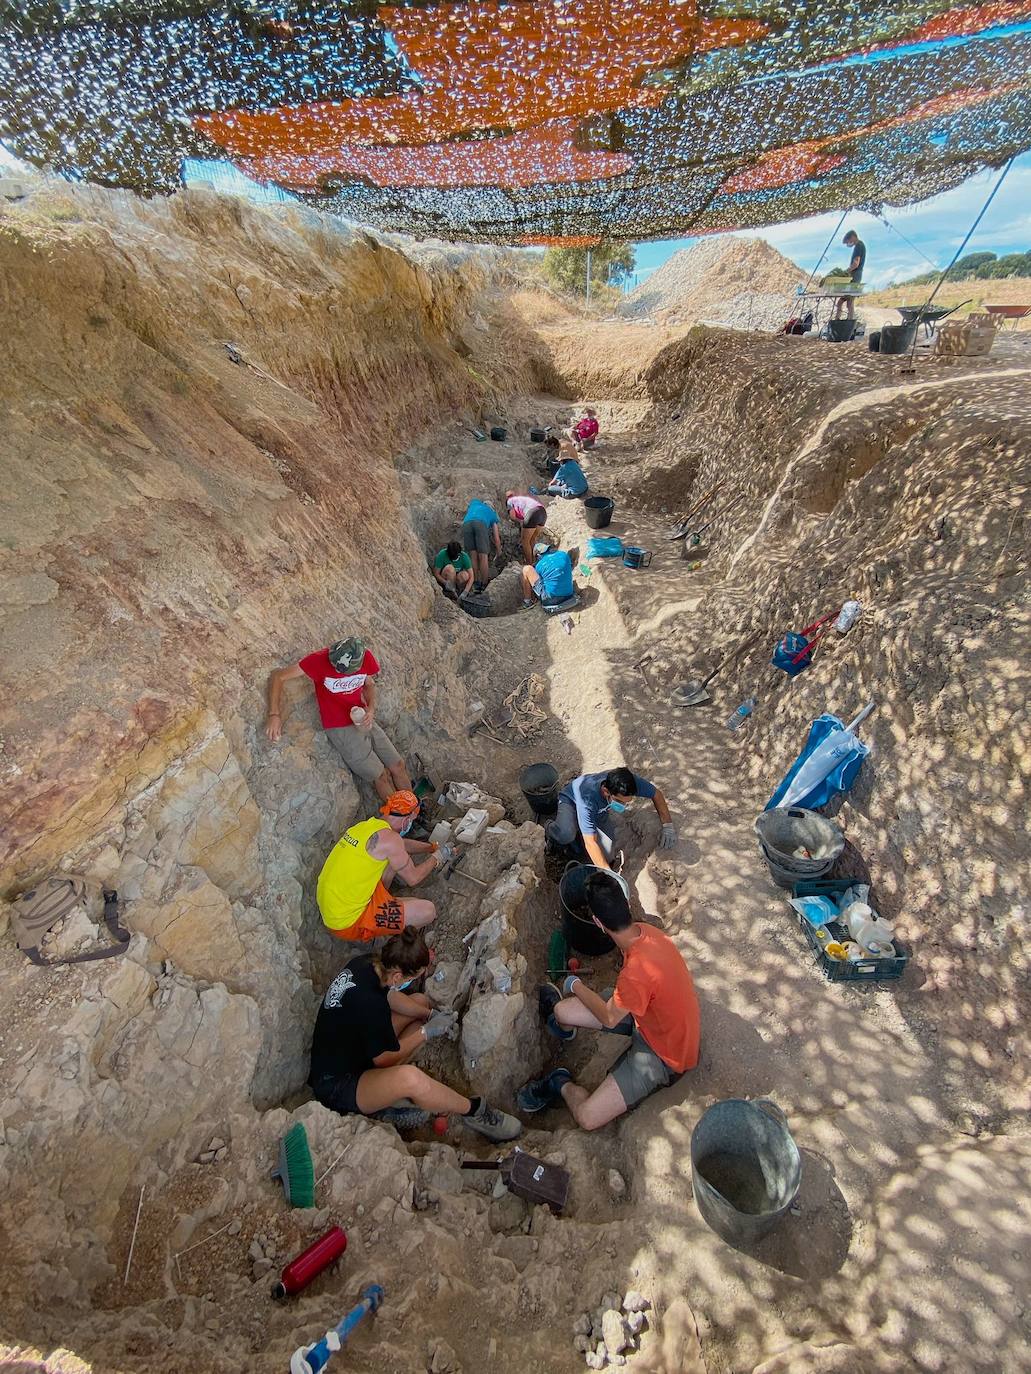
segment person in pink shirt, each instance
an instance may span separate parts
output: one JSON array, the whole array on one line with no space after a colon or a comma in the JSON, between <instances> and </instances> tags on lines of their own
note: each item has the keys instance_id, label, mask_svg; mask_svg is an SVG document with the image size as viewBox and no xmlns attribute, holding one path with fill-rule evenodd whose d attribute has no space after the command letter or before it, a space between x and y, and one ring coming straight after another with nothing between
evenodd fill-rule
<instances>
[{"instance_id":1,"label":"person in pink shirt","mask_svg":"<svg viewBox=\"0 0 1031 1374\"><path fill-rule=\"evenodd\" d=\"M524 564L533 563L533 548L536 538L535 531L540 530L546 524L547 510L541 502L531 495L514 490L506 492L506 501L509 517L520 526L522 551Z\"/></svg>"},{"instance_id":2,"label":"person in pink shirt","mask_svg":"<svg viewBox=\"0 0 1031 1374\"><path fill-rule=\"evenodd\" d=\"M576 448L580 451L593 448L599 432L599 426L594 408L586 407L583 415L573 426L570 431L570 436Z\"/></svg>"}]
</instances>

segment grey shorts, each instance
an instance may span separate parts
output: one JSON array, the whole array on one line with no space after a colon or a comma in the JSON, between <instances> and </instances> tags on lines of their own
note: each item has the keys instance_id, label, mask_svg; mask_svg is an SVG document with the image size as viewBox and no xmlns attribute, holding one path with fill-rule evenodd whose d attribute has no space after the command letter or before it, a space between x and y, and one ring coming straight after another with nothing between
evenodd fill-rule
<instances>
[{"instance_id":1,"label":"grey shorts","mask_svg":"<svg viewBox=\"0 0 1031 1374\"><path fill-rule=\"evenodd\" d=\"M547 510L543 506L534 509L529 515L527 519L521 522L521 528L525 529L534 528L540 528L546 526L547 516Z\"/></svg>"},{"instance_id":2,"label":"grey shorts","mask_svg":"<svg viewBox=\"0 0 1031 1374\"><path fill-rule=\"evenodd\" d=\"M391 768L403 762L402 758L378 724L374 724L369 732L354 726L349 726L327 729L326 734L330 743L353 774L364 781L372 783L381 775L385 768Z\"/></svg>"},{"instance_id":3,"label":"grey shorts","mask_svg":"<svg viewBox=\"0 0 1031 1374\"><path fill-rule=\"evenodd\" d=\"M489 529L486 523L480 520L472 520L462 523L462 537L464 550L469 553L478 552L486 555L489 551L490 543Z\"/></svg>"},{"instance_id":4,"label":"grey shorts","mask_svg":"<svg viewBox=\"0 0 1031 1374\"><path fill-rule=\"evenodd\" d=\"M653 1051L635 1027L629 1031L631 1043L610 1070L628 1109L638 1104L654 1092L677 1081L682 1075L672 1069ZM626 1024L622 1022L617 1032L628 1033L622 1027Z\"/></svg>"}]
</instances>

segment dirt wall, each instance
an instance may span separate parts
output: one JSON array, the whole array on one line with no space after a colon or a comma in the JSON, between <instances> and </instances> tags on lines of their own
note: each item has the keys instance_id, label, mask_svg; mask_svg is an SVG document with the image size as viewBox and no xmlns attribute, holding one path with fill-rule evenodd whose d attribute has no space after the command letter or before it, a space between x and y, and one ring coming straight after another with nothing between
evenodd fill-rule
<instances>
[{"instance_id":1,"label":"dirt wall","mask_svg":"<svg viewBox=\"0 0 1031 1374\"><path fill-rule=\"evenodd\" d=\"M875 883L878 902L918 948L918 993L907 1001L909 1013L940 1032L945 1072L961 1079L976 1112L991 1121L1020 1106L1027 1086L1017 1050L1026 1007L1027 958L1021 935L1028 854L1027 785L1029 758L1026 492L1031 421L1025 398L1031 370L1021 349L948 367L926 361L912 377L866 351L697 330L658 357L649 378L656 401L654 461L628 478L635 496L672 520L722 482L697 524L731 503L687 558L705 560L693 575L714 640L710 651L682 638L673 619L660 652L668 682L683 681L758 633L760 642L729 668L719 694L732 703L757 694L760 703L738 742L740 765L771 792L803 744L809 722L826 710L848 720L871 700L878 706L860 732L873 751L840 815ZM816 651L814 666L792 681L769 665L770 647L782 633L807 626L848 598L863 602L863 619L845 638L832 633Z\"/></svg>"}]
</instances>

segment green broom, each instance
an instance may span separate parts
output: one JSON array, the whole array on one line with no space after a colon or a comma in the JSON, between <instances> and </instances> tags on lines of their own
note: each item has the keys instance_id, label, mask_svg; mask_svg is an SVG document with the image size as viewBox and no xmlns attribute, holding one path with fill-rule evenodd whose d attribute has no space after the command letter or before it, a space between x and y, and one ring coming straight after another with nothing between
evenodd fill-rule
<instances>
[{"instance_id":1,"label":"green broom","mask_svg":"<svg viewBox=\"0 0 1031 1374\"><path fill-rule=\"evenodd\" d=\"M284 1136L280 1144L278 1165L271 1172L271 1177L282 1182L287 1203L296 1208L310 1208L314 1206L314 1169L304 1124L298 1122L293 1125Z\"/></svg>"},{"instance_id":2,"label":"green broom","mask_svg":"<svg viewBox=\"0 0 1031 1374\"><path fill-rule=\"evenodd\" d=\"M564 976L567 970L567 962L568 952L566 939L561 929L554 931L550 938L548 949L548 977Z\"/></svg>"}]
</instances>

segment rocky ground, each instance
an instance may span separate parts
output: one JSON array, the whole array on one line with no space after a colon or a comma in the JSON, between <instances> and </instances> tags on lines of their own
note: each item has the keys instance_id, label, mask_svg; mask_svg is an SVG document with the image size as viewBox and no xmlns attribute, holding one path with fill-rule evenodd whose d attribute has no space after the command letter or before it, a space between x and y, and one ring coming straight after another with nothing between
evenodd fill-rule
<instances>
[{"instance_id":1,"label":"rocky ground","mask_svg":"<svg viewBox=\"0 0 1031 1374\"><path fill-rule=\"evenodd\" d=\"M377 1281L387 1303L338 1358L369 1373L597 1368L599 1342L633 1371L756 1374L1029 1369L1026 1083L1020 1064L1027 1008L1020 902L1026 865L1026 356L1017 340L987 361L952 367L921 358L915 378L856 348L574 321L474 258L412 260L366 236L340 238L319 217L257 212L199 194L128 215L102 197L31 204L0 222L5 288L23 302L0 383L12 417L4 456L19 505L4 534L5 785L14 801L5 892L63 860L119 887L134 940L125 959L55 971L32 969L4 934L0 1083L4 1360L24 1371L278 1371ZM312 902L313 877L341 828L366 806L321 739L309 693L296 693L278 746L261 734L261 681L269 668L358 624L384 652L384 719L433 780L472 779L507 809L501 830L469 853L468 880L433 881L441 962L463 962L463 936L500 913L494 945L514 984L475 988L465 1038L436 1051L431 1066L508 1104L519 1075L560 1059L593 1085L619 1048L583 1035L560 1056L534 1023L532 994L557 906L554 882L517 781L525 763L548 759L566 775L625 761L663 787L681 832L675 851L657 854L651 808L631 810L623 832L637 909L670 931L693 969L703 1009L700 1067L610 1129L584 1136L559 1109L527 1122L523 1147L571 1171L571 1202L561 1218L494 1192L492 1175L457 1168L485 1145L452 1123L444 1137L335 1116L306 1098L304 1061L315 1004L345 953L322 932ZM528 424L565 420L571 396L597 401L605 439L588 464L593 487L617 498L613 532L656 553L649 572L592 564L572 626L515 608L515 532L508 532L494 618L475 622L435 592L424 565L473 494L494 500L533 471ZM863 731L875 750L839 819L915 956L903 982L862 988L825 983L760 861L751 825L820 709L850 710L873 695L879 704ZM756 1251L729 1248L701 1220L691 1193L690 1133L708 1104L729 1097L772 1097L787 1116L804 1161L798 1204ZM771 640L847 593L865 602L857 630L826 645L789 691L764 674ZM306 1123L318 1178L313 1211L290 1211L269 1175L280 1136L294 1119ZM280 1265L333 1222L350 1237L342 1262L288 1304L268 1297ZM532 672L542 677L545 720L529 741L468 731ZM718 479L741 502L715 523L692 570L667 538L671 523ZM717 679L711 707L676 709L670 692L756 632L765 640ZM548 531L578 551L589 537L579 503L552 503ZM759 684L756 716L735 736L721 722ZM479 443L468 430L500 418L508 443ZM229 338L254 362L243 371L218 351Z\"/></svg>"}]
</instances>

